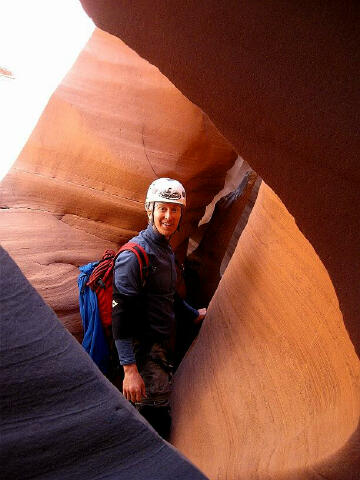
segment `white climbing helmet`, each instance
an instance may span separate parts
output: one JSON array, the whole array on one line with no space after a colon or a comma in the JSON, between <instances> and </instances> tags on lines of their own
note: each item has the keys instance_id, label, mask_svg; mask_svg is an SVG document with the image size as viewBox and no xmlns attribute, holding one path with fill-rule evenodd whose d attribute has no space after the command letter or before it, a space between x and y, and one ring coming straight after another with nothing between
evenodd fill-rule
<instances>
[{"instance_id":1,"label":"white climbing helmet","mask_svg":"<svg viewBox=\"0 0 360 480\"><path fill-rule=\"evenodd\" d=\"M148 190L146 197L145 204L145 209L148 209L151 203L155 202L174 203L186 207L186 194L185 190L183 186L179 181L169 178L159 178L151 183Z\"/></svg>"}]
</instances>

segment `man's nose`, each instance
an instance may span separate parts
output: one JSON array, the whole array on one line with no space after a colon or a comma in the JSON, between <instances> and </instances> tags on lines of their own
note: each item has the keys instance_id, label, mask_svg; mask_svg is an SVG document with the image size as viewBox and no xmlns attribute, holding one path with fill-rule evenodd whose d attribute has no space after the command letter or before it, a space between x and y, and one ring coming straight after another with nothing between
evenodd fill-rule
<instances>
[{"instance_id":1,"label":"man's nose","mask_svg":"<svg viewBox=\"0 0 360 480\"><path fill-rule=\"evenodd\" d=\"M168 210L166 210L165 214L165 218L168 220L170 220L171 216L172 218L172 213L170 209Z\"/></svg>"}]
</instances>

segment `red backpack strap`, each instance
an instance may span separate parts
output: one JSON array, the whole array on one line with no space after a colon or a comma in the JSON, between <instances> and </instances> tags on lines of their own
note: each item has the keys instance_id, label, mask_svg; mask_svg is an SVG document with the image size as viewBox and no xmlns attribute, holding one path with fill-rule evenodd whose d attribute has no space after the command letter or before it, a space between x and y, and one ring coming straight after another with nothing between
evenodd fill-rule
<instances>
[{"instance_id":1,"label":"red backpack strap","mask_svg":"<svg viewBox=\"0 0 360 480\"><path fill-rule=\"evenodd\" d=\"M128 242L122 246L117 253L116 257L123 251L129 251L133 252L136 256L139 264L140 272L140 276L142 284L145 282L149 266L149 259L147 254L143 247L134 242ZM145 270L145 275L144 273Z\"/></svg>"}]
</instances>

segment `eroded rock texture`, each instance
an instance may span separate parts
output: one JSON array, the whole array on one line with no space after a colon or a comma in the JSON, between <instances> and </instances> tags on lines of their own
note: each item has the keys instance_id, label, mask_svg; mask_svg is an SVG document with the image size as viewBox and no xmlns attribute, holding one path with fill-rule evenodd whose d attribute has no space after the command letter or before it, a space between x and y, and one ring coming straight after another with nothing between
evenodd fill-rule
<instances>
[{"instance_id":1,"label":"eroded rock texture","mask_svg":"<svg viewBox=\"0 0 360 480\"><path fill-rule=\"evenodd\" d=\"M81 328L78 308L76 279L78 274L77 266L100 257L105 248L113 248L127 240L147 224L143 204L147 187L157 176L173 176L183 182L187 190L189 207L185 216L181 233L174 238L174 247L184 242L193 226L197 224L213 195L222 188L227 169L231 167L237 155L202 111L184 97L157 69L128 48L119 39L97 29L73 67L54 94L16 163L2 183L1 200L1 235L2 243L23 270L27 277L74 335L81 338Z\"/></svg>"},{"instance_id":2,"label":"eroded rock texture","mask_svg":"<svg viewBox=\"0 0 360 480\"><path fill-rule=\"evenodd\" d=\"M334 289L327 272L314 250L298 229L294 220L276 195L263 183L254 208L234 254L210 305L208 314L197 341L181 365L175 379L173 402L174 424L172 442L211 478L245 478L291 480L295 478L357 478L360 464L358 438L350 439L358 424L360 389L360 365L344 324Z\"/></svg>"},{"instance_id":3,"label":"eroded rock texture","mask_svg":"<svg viewBox=\"0 0 360 480\"><path fill-rule=\"evenodd\" d=\"M359 32L359 2L349 1L345 9L343 2L308 4L253 1L220 3L215 0L200 2L162 2L102 0L82 0L85 9L99 27L119 36L142 56L154 64L189 98L205 111L238 152L279 196L295 219L297 224L312 244L327 268L336 290L347 327L356 348L360 350L360 268L359 264L360 220L358 209L360 203L358 154L360 147L358 124Z\"/></svg>"},{"instance_id":4,"label":"eroded rock texture","mask_svg":"<svg viewBox=\"0 0 360 480\"><path fill-rule=\"evenodd\" d=\"M217 201L210 220L207 225L204 225L205 231L197 248L188 255L185 262L185 272L187 283L188 297L191 305L196 306L200 308L208 305L215 292L221 277L220 272L222 262L235 230L240 220L243 216L245 208L249 203L253 187L257 179L257 175L249 168L244 175L241 181L234 190L223 196Z\"/></svg>"},{"instance_id":5,"label":"eroded rock texture","mask_svg":"<svg viewBox=\"0 0 360 480\"><path fill-rule=\"evenodd\" d=\"M246 2L146 2L81 0L84 6L99 27L119 36L140 54L156 65L188 97L205 111L238 152L279 196L290 213L286 212L276 198L264 186L255 224L249 224L210 308L209 316L199 339L178 375L174 400L174 442L215 478L301 479L326 478L346 480L359 478L359 362L353 350L360 351L359 297L360 289L359 247L360 243L358 136L359 10L357 2L295 3L250 1ZM309 242L311 247L297 229L291 215ZM234 271L237 267L243 274L241 278Z\"/></svg>"},{"instance_id":6,"label":"eroded rock texture","mask_svg":"<svg viewBox=\"0 0 360 480\"><path fill-rule=\"evenodd\" d=\"M0 378L0 422L1 480L48 479L126 480L130 479L143 480L207 480L204 476L156 433L122 395L101 373L89 356L74 338L62 326L53 312L29 283L17 266L0 246L0 302L1 306L0 339L0 357L1 361Z\"/></svg>"}]
</instances>

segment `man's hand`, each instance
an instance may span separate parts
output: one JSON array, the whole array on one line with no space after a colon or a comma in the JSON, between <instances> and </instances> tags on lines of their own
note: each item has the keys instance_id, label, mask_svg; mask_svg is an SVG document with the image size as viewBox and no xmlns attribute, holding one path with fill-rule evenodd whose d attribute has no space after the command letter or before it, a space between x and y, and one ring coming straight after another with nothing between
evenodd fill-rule
<instances>
[{"instance_id":1,"label":"man's hand","mask_svg":"<svg viewBox=\"0 0 360 480\"><path fill-rule=\"evenodd\" d=\"M142 397L146 397L146 393L144 381L138 371L136 364L132 364L123 366L124 370L123 390L123 394L126 399L134 403L142 401Z\"/></svg>"},{"instance_id":2,"label":"man's hand","mask_svg":"<svg viewBox=\"0 0 360 480\"><path fill-rule=\"evenodd\" d=\"M198 310L198 311L199 316L194 319L194 323L197 324L201 323L205 317L207 312L207 310L206 308L202 308Z\"/></svg>"}]
</instances>

